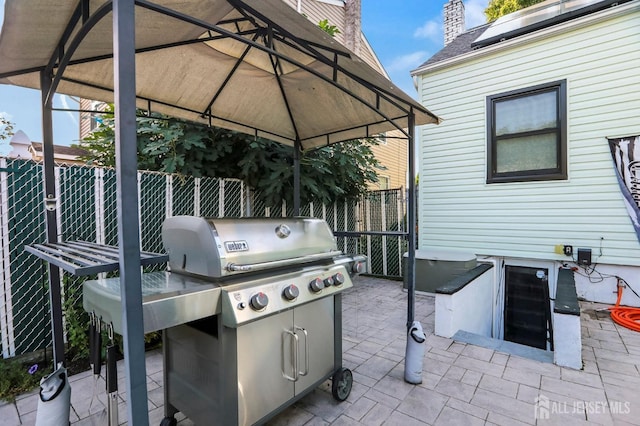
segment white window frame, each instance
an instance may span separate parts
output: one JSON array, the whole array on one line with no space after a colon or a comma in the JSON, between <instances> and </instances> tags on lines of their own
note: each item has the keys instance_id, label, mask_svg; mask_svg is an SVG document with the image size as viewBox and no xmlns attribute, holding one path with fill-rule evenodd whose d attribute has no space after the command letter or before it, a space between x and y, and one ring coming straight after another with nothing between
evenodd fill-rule
<instances>
[{"instance_id":1,"label":"white window frame","mask_svg":"<svg viewBox=\"0 0 640 426\"><path fill-rule=\"evenodd\" d=\"M391 189L391 180L390 176L386 175L378 175L378 185L380 190L386 190ZM385 183L386 181L386 188L383 188L382 183L383 179Z\"/></svg>"},{"instance_id":2,"label":"white window frame","mask_svg":"<svg viewBox=\"0 0 640 426\"><path fill-rule=\"evenodd\" d=\"M333 5L337 6L344 7L345 3L345 1L343 0L316 0L316 1Z\"/></svg>"}]
</instances>

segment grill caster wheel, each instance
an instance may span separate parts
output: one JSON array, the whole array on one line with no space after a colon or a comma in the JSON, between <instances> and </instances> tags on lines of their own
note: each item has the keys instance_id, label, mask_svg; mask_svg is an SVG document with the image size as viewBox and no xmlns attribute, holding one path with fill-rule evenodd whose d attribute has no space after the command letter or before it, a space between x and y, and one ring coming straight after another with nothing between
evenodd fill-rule
<instances>
[{"instance_id":1,"label":"grill caster wheel","mask_svg":"<svg viewBox=\"0 0 640 426\"><path fill-rule=\"evenodd\" d=\"M353 382L353 378L351 370L344 368L340 368L333 374L332 381L332 394L335 400L342 402L346 400L351 392Z\"/></svg>"},{"instance_id":2,"label":"grill caster wheel","mask_svg":"<svg viewBox=\"0 0 640 426\"><path fill-rule=\"evenodd\" d=\"M161 421L160 426L176 426L177 424L177 420L173 417L166 417Z\"/></svg>"}]
</instances>

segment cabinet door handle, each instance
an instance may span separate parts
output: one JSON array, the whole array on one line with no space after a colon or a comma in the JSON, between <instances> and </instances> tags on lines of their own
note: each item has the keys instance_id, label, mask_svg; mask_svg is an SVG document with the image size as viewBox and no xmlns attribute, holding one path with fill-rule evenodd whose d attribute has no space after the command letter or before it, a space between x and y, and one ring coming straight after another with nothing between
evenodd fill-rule
<instances>
[{"instance_id":1,"label":"cabinet door handle","mask_svg":"<svg viewBox=\"0 0 640 426\"><path fill-rule=\"evenodd\" d=\"M309 346L308 333L306 329L302 327L296 326L294 326L294 330L298 331L298 330L302 332L304 334L305 344L305 371L299 371L299 375L304 376L308 375L309 369Z\"/></svg>"},{"instance_id":2,"label":"cabinet door handle","mask_svg":"<svg viewBox=\"0 0 640 426\"><path fill-rule=\"evenodd\" d=\"M282 343L282 376L288 380L295 382L299 379L298 362L299 340L298 336L293 331L289 330L285 330L283 334ZM287 374L286 369L285 361L286 345L286 335L290 335L292 339L288 349L291 351L293 362L292 370L294 374L291 376Z\"/></svg>"}]
</instances>

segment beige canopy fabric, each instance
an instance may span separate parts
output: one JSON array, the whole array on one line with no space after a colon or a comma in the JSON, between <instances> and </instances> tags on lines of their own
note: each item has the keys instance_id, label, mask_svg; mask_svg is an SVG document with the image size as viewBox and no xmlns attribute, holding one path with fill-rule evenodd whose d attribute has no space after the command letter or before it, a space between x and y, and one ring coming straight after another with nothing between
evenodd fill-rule
<instances>
[{"instance_id":1,"label":"beige canopy fabric","mask_svg":"<svg viewBox=\"0 0 640 426\"><path fill-rule=\"evenodd\" d=\"M303 149L370 136L398 128L407 129L410 110L415 113L415 125L439 122L438 118L311 22L280 0L159 0L153 3L139 0L136 4L136 93L139 107L172 116L252 134L291 145L298 139ZM40 71L50 64L53 75L60 80L55 92L106 102L113 102L113 59L111 5L103 0L90 0L85 29L78 0L5 0L5 19L0 36L0 83L40 89Z\"/></svg>"},{"instance_id":2,"label":"beige canopy fabric","mask_svg":"<svg viewBox=\"0 0 640 426\"><path fill-rule=\"evenodd\" d=\"M135 13L135 85L138 107L189 120L236 130L307 149L351 139L357 139L396 129L404 129L408 139L409 174L413 176L413 126L439 122L438 118L294 10L280 0L156 0L135 0L135 12L131 2L118 2L118 16L112 16L112 3L102 0L5 0L5 19L0 35L0 83L46 90L49 101L55 92L110 102L114 100L114 56L119 59L118 89L130 93L131 81L121 77L131 66L131 46L121 34L130 34L131 13ZM127 95L118 98L116 141L120 154L116 160L119 259L123 317L128 424L148 424L144 356L139 231L137 208L135 145L128 142L135 138L133 101ZM64 360L60 275L50 263L49 284L55 364ZM408 227L408 325L414 319L415 200L414 181L409 178ZM46 197L55 198L51 123L51 103L44 103L43 108L44 183ZM55 208L45 212L48 242L57 242ZM294 215L299 211L299 158L296 154L294 161ZM113 50L113 25L118 27L115 42L126 54Z\"/></svg>"}]
</instances>

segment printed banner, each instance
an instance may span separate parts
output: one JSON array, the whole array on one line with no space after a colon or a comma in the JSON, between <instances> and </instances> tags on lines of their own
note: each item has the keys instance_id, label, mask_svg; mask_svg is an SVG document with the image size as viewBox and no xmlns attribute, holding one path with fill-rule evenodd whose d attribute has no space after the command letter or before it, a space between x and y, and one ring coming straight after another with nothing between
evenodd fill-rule
<instances>
[{"instance_id":1,"label":"printed banner","mask_svg":"<svg viewBox=\"0 0 640 426\"><path fill-rule=\"evenodd\" d=\"M640 136L628 137L608 140L615 167L617 171L617 175L620 186L628 212L635 229L639 242L640 240Z\"/></svg>"}]
</instances>

